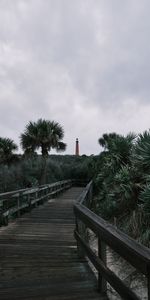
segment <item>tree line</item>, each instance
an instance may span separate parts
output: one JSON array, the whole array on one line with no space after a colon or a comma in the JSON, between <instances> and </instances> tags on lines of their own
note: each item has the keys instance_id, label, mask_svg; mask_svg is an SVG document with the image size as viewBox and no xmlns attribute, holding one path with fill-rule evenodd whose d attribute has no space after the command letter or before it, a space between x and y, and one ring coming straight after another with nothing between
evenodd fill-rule
<instances>
[{"instance_id":1,"label":"tree line","mask_svg":"<svg viewBox=\"0 0 150 300\"><path fill-rule=\"evenodd\" d=\"M125 136L115 133L106 133L101 136L98 141L102 149L99 155L91 156L84 155L77 157L73 155L48 155L51 149L56 149L57 152L66 150L66 145L63 141L64 133L62 126L56 122L39 119L37 122L29 122L20 137L20 141L24 154L20 156L14 154L18 147L13 140L6 138L0 138L0 192L4 192L16 189L39 185L65 179L78 179L89 180L93 179L95 195L93 205L93 210L98 214L107 220L114 223L130 235L148 246L150 242L150 132L149 130L137 135L130 133ZM36 154L36 150L40 150L42 155Z\"/></svg>"},{"instance_id":2,"label":"tree line","mask_svg":"<svg viewBox=\"0 0 150 300\"><path fill-rule=\"evenodd\" d=\"M40 149L43 157L46 157L51 149L56 149L57 152L64 151L66 148L66 144L62 141L64 137L64 131L61 125L58 123L54 121L50 121L42 119L40 119L36 122L29 122L26 127L24 132L20 136L20 143L25 155L31 155L36 154L36 150ZM17 157L14 153L18 148L18 147L12 139L0 137L0 163L8 163L8 164L17 159Z\"/></svg>"},{"instance_id":3,"label":"tree line","mask_svg":"<svg viewBox=\"0 0 150 300\"><path fill-rule=\"evenodd\" d=\"M59 152L65 151L67 145L63 142L64 134L63 128L58 122L40 119L36 122L29 122L26 126L24 132L20 136L20 144L23 151L23 155L18 155L14 153L18 148L12 139L0 137L0 192L5 192L17 189L30 187L33 186L38 186L46 183L50 183L65 179L87 179L91 178L89 166L91 159L86 156L77 157L73 155L60 155ZM58 153L57 155L49 155L51 149L55 149ZM41 151L41 155L38 155L37 150Z\"/></svg>"}]
</instances>

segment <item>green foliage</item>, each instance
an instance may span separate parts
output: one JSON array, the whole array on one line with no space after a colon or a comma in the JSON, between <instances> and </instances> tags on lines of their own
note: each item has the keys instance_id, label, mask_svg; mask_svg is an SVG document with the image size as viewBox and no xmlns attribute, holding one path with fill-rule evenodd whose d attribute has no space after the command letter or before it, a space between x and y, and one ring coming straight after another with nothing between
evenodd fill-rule
<instances>
[{"instance_id":1,"label":"green foliage","mask_svg":"<svg viewBox=\"0 0 150 300\"><path fill-rule=\"evenodd\" d=\"M113 194L106 194L105 192L105 200L99 202L99 198L98 200L99 204L97 206L95 210L96 210L96 211L99 215L107 220L111 220L112 219L112 215L115 216L115 213L117 208L117 204L115 200L114 199ZM104 194L103 195L104 197Z\"/></svg>"},{"instance_id":2,"label":"green foliage","mask_svg":"<svg viewBox=\"0 0 150 300\"><path fill-rule=\"evenodd\" d=\"M17 159L17 157L14 153L14 151L16 151L18 147L17 146L14 142L14 141L8 138L4 138L0 137L0 164L9 164L15 160Z\"/></svg>"},{"instance_id":3,"label":"green foliage","mask_svg":"<svg viewBox=\"0 0 150 300\"><path fill-rule=\"evenodd\" d=\"M48 156L48 152L53 148L57 150L58 152L63 151L66 149L66 144L62 142L63 136L64 138L64 133L63 129L59 123L52 121L45 120L41 119L40 119L36 122L29 122L26 127L24 132L20 137L21 141L21 145L26 154L30 154L35 153L36 149L38 150L40 147L42 154L42 156Z\"/></svg>"},{"instance_id":4,"label":"green foliage","mask_svg":"<svg viewBox=\"0 0 150 300\"><path fill-rule=\"evenodd\" d=\"M100 214L102 211L102 216L104 217L106 213L106 218L113 218L118 216L123 212L126 210L131 210L135 207L135 203L134 184L132 181L130 170L130 168L127 164L127 166L123 166L113 174L113 173L105 175L105 177L101 176L104 174L100 173L98 176L98 180L97 184L100 184L100 188L99 192L98 197L100 203L99 212Z\"/></svg>"},{"instance_id":5,"label":"green foliage","mask_svg":"<svg viewBox=\"0 0 150 300\"><path fill-rule=\"evenodd\" d=\"M97 194L95 208L98 213L105 218L113 221L114 217L117 219L117 223L128 233L142 242L146 245L148 245L149 232L148 229L150 225L149 221L150 219L150 131L146 131L137 137L131 133L126 136L122 136L114 133L110 134L105 134L99 140L100 145L104 147L104 151L99 156L99 166L97 170L97 175L95 178L95 190ZM122 217L125 221L122 222Z\"/></svg>"},{"instance_id":6,"label":"green foliage","mask_svg":"<svg viewBox=\"0 0 150 300\"><path fill-rule=\"evenodd\" d=\"M34 156L32 157L23 157L16 163L11 164L10 166L6 165L1 165L0 172L0 192L4 192L26 187L39 186L41 183L41 175L43 171L43 160L42 156ZM91 157L78 157L69 155L63 156L65 155L52 155L47 157L46 174L45 182L50 183L61 180L68 179L91 180Z\"/></svg>"},{"instance_id":7,"label":"green foliage","mask_svg":"<svg viewBox=\"0 0 150 300\"><path fill-rule=\"evenodd\" d=\"M112 141L116 139L119 135L115 133L104 133L102 137L101 138L100 137L98 141L100 145L100 146L104 147L105 150L108 150Z\"/></svg>"},{"instance_id":8,"label":"green foliage","mask_svg":"<svg viewBox=\"0 0 150 300\"><path fill-rule=\"evenodd\" d=\"M139 196L140 201L143 203L143 207L145 214L146 217L149 221L150 219L150 184L146 185L145 185Z\"/></svg>"},{"instance_id":9,"label":"green foliage","mask_svg":"<svg viewBox=\"0 0 150 300\"><path fill-rule=\"evenodd\" d=\"M14 155L14 151L18 148L11 139L0 138L0 192L8 191L26 187L37 186L43 183L49 183L65 179L94 180L94 190L96 194L94 208L99 215L113 222L114 218L118 225L124 230L138 240L149 246L150 230L150 157L150 131L146 131L142 134L136 136L132 133L125 136L115 133L105 133L99 140L99 144L105 149L97 156L92 156L88 157L85 155L81 156L61 155L48 155L49 151L54 148L58 151L64 151L67 145L62 142L64 135L63 128L56 122L39 119L37 122L29 122L24 132L21 136L21 144L25 154L21 156ZM42 155L35 153L40 148Z\"/></svg>"},{"instance_id":10,"label":"green foliage","mask_svg":"<svg viewBox=\"0 0 150 300\"><path fill-rule=\"evenodd\" d=\"M148 228L147 227L145 231L142 231L142 234L140 231L140 235L138 241L139 239L139 243L140 242L146 246L150 248L150 229Z\"/></svg>"},{"instance_id":11,"label":"green foliage","mask_svg":"<svg viewBox=\"0 0 150 300\"><path fill-rule=\"evenodd\" d=\"M118 196L117 198L121 200L125 200L129 204L132 197L134 197L133 191L134 185L133 180L132 182L132 178L131 167L128 165L124 166L122 166L116 174L114 179L114 183L116 192L116 196Z\"/></svg>"},{"instance_id":12,"label":"green foliage","mask_svg":"<svg viewBox=\"0 0 150 300\"><path fill-rule=\"evenodd\" d=\"M134 162L137 167L141 172L144 176L145 172L148 175L150 175L150 131L146 131L142 134L140 134L137 140L133 154L133 158Z\"/></svg>"},{"instance_id":13,"label":"green foliage","mask_svg":"<svg viewBox=\"0 0 150 300\"><path fill-rule=\"evenodd\" d=\"M46 175L48 166L47 165L48 161L47 160L49 151L52 149L56 149L57 153L65 150L66 148L66 144L62 142L63 136L64 138L64 133L63 129L60 124L57 123L57 122L40 119L36 122L29 122L26 127L25 131L20 137L21 141L21 145L24 151L26 157L30 157L35 156L35 151L39 149L41 149L42 157L43 157L42 164L42 168L41 175L40 184L45 184L46 182Z\"/></svg>"}]
</instances>

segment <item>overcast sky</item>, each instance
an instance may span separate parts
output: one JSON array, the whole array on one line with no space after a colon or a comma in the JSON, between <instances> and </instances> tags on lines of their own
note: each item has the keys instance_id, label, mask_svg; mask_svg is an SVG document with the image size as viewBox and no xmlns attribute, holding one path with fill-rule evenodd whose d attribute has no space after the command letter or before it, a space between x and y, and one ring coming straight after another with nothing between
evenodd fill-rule
<instances>
[{"instance_id":1,"label":"overcast sky","mask_svg":"<svg viewBox=\"0 0 150 300\"><path fill-rule=\"evenodd\" d=\"M41 118L57 121L64 127L65 135L64 141L68 144L66 154L74 153L76 136L80 141L80 154L97 154L100 150L97 140L104 132L114 132L125 134L130 131L141 132L150 127L150 16L150 0L128 0L124 1L116 0L0 0L0 136L12 138L19 145L19 137L28 121L36 121Z\"/></svg>"}]
</instances>

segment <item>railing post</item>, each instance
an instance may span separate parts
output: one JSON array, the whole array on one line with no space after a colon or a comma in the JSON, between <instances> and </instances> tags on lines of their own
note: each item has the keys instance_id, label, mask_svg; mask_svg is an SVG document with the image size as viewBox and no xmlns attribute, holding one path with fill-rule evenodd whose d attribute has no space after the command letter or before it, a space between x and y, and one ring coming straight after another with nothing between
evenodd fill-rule
<instances>
[{"instance_id":1,"label":"railing post","mask_svg":"<svg viewBox=\"0 0 150 300\"><path fill-rule=\"evenodd\" d=\"M98 256L103 262L105 266L106 264L106 247L105 243L101 241L100 237L98 237ZM106 294L107 290L107 283L106 281L100 272L98 274L98 291L104 294Z\"/></svg>"},{"instance_id":2,"label":"railing post","mask_svg":"<svg viewBox=\"0 0 150 300\"><path fill-rule=\"evenodd\" d=\"M19 194L17 198L17 217L20 217L20 206L21 202L22 194L20 191Z\"/></svg>"},{"instance_id":3,"label":"railing post","mask_svg":"<svg viewBox=\"0 0 150 300\"><path fill-rule=\"evenodd\" d=\"M28 194L27 194L28 208L30 212L31 209L31 202L30 193Z\"/></svg>"},{"instance_id":4,"label":"railing post","mask_svg":"<svg viewBox=\"0 0 150 300\"><path fill-rule=\"evenodd\" d=\"M9 203L8 198L5 203L6 203L6 207L7 213L6 215L4 207L3 205L2 211L2 225L7 226L9 221L9 205L8 201ZM3 213L5 213L5 217L3 214Z\"/></svg>"},{"instance_id":5,"label":"railing post","mask_svg":"<svg viewBox=\"0 0 150 300\"><path fill-rule=\"evenodd\" d=\"M83 230L83 224L79 219L78 221L77 216L75 221L76 225L76 230L82 237L84 233ZM85 253L83 249L78 240L77 241L77 250L78 256L79 258L83 258L85 257Z\"/></svg>"},{"instance_id":6,"label":"railing post","mask_svg":"<svg viewBox=\"0 0 150 300\"><path fill-rule=\"evenodd\" d=\"M37 200L38 198L38 192L36 190L35 195L35 199ZM39 206L38 205L38 203L36 200L35 202L35 207Z\"/></svg>"},{"instance_id":7,"label":"railing post","mask_svg":"<svg viewBox=\"0 0 150 300\"><path fill-rule=\"evenodd\" d=\"M88 194L88 206L89 210L91 207L93 195L93 189L92 184L91 184Z\"/></svg>"}]
</instances>

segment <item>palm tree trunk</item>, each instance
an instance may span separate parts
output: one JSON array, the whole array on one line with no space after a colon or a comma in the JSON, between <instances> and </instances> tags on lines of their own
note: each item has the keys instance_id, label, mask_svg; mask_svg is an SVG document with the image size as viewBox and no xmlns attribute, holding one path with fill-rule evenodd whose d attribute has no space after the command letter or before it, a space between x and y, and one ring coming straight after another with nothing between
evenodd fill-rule
<instances>
[{"instance_id":1,"label":"palm tree trunk","mask_svg":"<svg viewBox=\"0 0 150 300\"><path fill-rule=\"evenodd\" d=\"M46 184L46 178L47 164L47 156L42 156L42 168L40 181L40 185L42 185Z\"/></svg>"}]
</instances>

